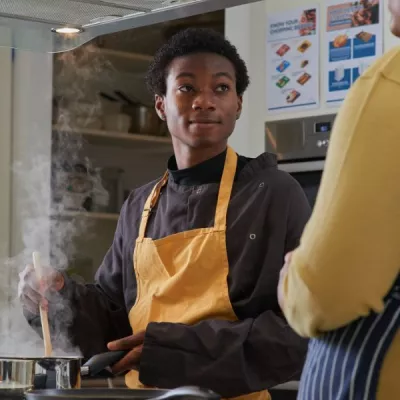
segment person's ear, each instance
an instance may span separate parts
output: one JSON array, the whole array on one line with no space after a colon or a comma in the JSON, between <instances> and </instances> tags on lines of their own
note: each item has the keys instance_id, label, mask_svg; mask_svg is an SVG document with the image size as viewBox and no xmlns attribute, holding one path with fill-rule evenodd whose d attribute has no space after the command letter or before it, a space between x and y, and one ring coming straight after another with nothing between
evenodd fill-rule
<instances>
[{"instance_id":1,"label":"person's ear","mask_svg":"<svg viewBox=\"0 0 400 400\"><path fill-rule=\"evenodd\" d=\"M161 120L166 121L165 105L164 98L163 96L155 94L155 109L158 115Z\"/></svg>"},{"instance_id":2,"label":"person's ear","mask_svg":"<svg viewBox=\"0 0 400 400\"><path fill-rule=\"evenodd\" d=\"M237 108L236 119L238 120L240 118L242 110L243 98L243 96L238 96L238 101Z\"/></svg>"}]
</instances>

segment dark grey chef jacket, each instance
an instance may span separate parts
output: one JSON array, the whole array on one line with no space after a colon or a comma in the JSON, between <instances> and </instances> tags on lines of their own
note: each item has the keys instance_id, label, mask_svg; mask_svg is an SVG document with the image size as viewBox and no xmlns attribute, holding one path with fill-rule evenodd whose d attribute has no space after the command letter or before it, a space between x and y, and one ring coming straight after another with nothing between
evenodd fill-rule
<instances>
[{"instance_id":1,"label":"dark grey chef jacket","mask_svg":"<svg viewBox=\"0 0 400 400\"><path fill-rule=\"evenodd\" d=\"M238 165L227 217L227 251L230 267L228 281L230 299L239 321L205 320L192 326L172 323L150 323L147 330L140 366L140 381L154 387L169 388L184 385L196 385L212 389L227 398L268 388L283 382L299 378L305 357L307 343L296 335L287 324L277 302L277 285L285 254L295 248L310 214L310 207L301 187L290 175L277 169L276 156L265 153L254 159L239 156ZM132 334L127 315L135 302L136 286L133 262L134 245L144 204L156 181L139 188L133 190L122 209L113 243L96 275L95 284L81 285L68 279L61 295L70 299L74 315L73 323L63 327L63 311L54 304L50 304L51 326L69 330L68 334L86 357L105 351L107 342ZM171 158L168 165L170 172L169 180L149 221L147 236L156 239L183 231L212 226L225 157L227 151L201 164L185 170L177 170L175 158ZM31 325L38 329L40 322L37 317L28 316Z\"/></svg>"}]
</instances>

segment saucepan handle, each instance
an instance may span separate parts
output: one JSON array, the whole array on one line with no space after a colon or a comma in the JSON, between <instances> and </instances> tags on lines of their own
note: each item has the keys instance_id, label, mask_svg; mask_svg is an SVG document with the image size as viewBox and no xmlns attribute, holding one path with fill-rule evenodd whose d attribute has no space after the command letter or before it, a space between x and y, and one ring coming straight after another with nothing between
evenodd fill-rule
<instances>
[{"instance_id":1,"label":"saucepan handle","mask_svg":"<svg viewBox=\"0 0 400 400\"><path fill-rule=\"evenodd\" d=\"M192 386L188 386L186 387L182 387L167 391L165 394L159 396L151 399L154 400L172 400L192 398L198 400L198 399L211 400L219 400L222 398L214 392L210 390Z\"/></svg>"},{"instance_id":2,"label":"saucepan handle","mask_svg":"<svg viewBox=\"0 0 400 400\"><path fill-rule=\"evenodd\" d=\"M106 375L110 377L113 376L111 371L111 367L125 356L129 351L110 351L104 353L98 354L89 359L81 368L81 375L84 377L94 377L100 375Z\"/></svg>"}]
</instances>

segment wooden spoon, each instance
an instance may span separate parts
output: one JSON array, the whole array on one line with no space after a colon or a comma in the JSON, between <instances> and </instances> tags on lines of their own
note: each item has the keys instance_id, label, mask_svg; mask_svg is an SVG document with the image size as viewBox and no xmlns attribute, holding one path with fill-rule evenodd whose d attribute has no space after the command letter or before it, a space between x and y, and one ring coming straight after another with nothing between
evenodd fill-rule
<instances>
[{"instance_id":1,"label":"wooden spoon","mask_svg":"<svg viewBox=\"0 0 400 400\"><path fill-rule=\"evenodd\" d=\"M40 309L40 314L44 344L45 352L45 357L51 357L53 350L52 348L50 332L48 318L48 312L41 304ZM32 258L33 256L33 262L37 277L40 282L44 274L43 273L42 266L40 258L40 252L34 252Z\"/></svg>"}]
</instances>

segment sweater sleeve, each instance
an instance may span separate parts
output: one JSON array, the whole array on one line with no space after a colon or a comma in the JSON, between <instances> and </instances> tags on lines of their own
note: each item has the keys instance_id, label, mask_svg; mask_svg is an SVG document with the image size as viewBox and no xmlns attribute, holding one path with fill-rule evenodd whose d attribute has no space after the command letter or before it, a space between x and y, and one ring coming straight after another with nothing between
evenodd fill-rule
<instances>
[{"instance_id":1,"label":"sweater sleeve","mask_svg":"<svg viewBox=\"0 0 400 400\"><path fill-rule=\"evenodd\" d=\"M343 326L358 318L383 309L384 299L399 273L400 257L400 185L398 179L400 167L400 138L398 124L400 89L400 52L398 48L384 57L363 76L358 81L349 93L337 118L322 180L314 211L302 237L300 245L295 251L283 284L284 299L283 311L290 324L300 335L308 337Z\"/></svg>"}]
</instances>

